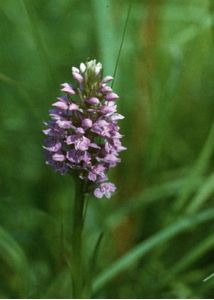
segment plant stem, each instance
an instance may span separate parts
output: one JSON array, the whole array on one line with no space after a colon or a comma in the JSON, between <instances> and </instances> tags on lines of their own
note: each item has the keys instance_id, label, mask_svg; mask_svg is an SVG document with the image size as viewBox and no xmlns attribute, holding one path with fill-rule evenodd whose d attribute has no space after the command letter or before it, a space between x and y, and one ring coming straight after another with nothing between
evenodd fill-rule
<instances>
[{"instance_id":1,"label":"plant stem","mask_svg":"<svg viewBox=\"0 0 214 300\"><path fill-rule=\"evenodd\" d=\"M82 238L83 222L84 200L84 182L78 178L76 178L75 181L75 196L73 214L73 220L72 243L72 268L73 290L73 298L82 298L83 296L83 277L82 254Z\"/></svg>"}]
</instances>

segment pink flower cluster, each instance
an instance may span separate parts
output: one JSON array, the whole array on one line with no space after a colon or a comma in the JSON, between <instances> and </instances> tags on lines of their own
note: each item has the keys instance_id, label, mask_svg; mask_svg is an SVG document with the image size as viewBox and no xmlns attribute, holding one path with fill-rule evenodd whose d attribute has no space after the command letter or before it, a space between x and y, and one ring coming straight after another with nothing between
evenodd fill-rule
<instances>
[{"instance_id":1,"label":"pink flower cluster","mask_svg":"<svg viewBox=\"0 0 214 300\"><path fill-rule=\"evenodd\" d=\"M46 154L46 162L62 175L69 171L74 173L82 179L88 182L89 190L93 190L93 194L98 198L106 197L110 198L112 194L116 189L115 184L108 182L107 171L114 167L120 162L119 153L127 148L122 146L120 139L122 136L117 122L125 117L117 113L117 108L116 101L119 97L112 89L108 84L114 78L110 76L102 78L102 65L94 60L85 63L81 63L79 68L72 67L72 74L75 84L63 83L61 90L65 94L58 98L56 102L52 104L54 108L49 111L51 120L44 124L48 127L43 131L46 136L44 149Z\"/></svg>"}]
</instances>

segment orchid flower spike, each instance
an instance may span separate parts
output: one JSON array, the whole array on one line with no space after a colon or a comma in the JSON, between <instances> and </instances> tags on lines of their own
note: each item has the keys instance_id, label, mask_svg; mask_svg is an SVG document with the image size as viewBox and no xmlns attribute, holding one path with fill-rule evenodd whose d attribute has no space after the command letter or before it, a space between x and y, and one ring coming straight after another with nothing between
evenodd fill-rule
<instances>
[{"instance_id":1,"label":"orchid flower spike","mask_svg":"<svg viewBox=\"0 0 214 300\"><path fill-rule=\"evenodd\" d=\"M87 182L90 191L98 198L106 197L110 198L112 194L116 189L115 185L108 181L107 173L109 169L113 168L120 162L119 153L126 149L121 143L120 127L117 122L125 117L117 113L117 107L116 102L119 97L108 85L114 78L110 76L102 77L103 69L102 64L95 61L97 60L92 60L85 63L81 63L79 68L73 67L72 74L74 83L63 83L61 86L62 96L57 99L49 113L51 120L46 124L47 128L43 131L46 136L44 148L46 156L46 163L51 166L62 175L72 170L78 177Z\"/></svg>"}]
</instances>

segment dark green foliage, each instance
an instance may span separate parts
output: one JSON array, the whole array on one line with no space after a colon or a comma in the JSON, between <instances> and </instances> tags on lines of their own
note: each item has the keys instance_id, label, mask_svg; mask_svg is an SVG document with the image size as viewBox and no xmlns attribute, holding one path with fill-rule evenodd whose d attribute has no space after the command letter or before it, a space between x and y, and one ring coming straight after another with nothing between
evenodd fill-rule
<instances>
[{"instance_id":1,"label":"dark green foliage","mask_svg":"<svg viewBox=\"0 0 214 300\"><path fill-rule=\"evenodd\" d=\"M126 118L121 125L124 136L124 143L128 150L122 154L122 163L110 174L118 188L118 193L110 200L96 200L89 197L84 236L85 278L93 282L92 298L213 298L214 277L204 280L214 272L213 252L214 248L213 222L214 168L214 90L213 86L214 70L214 8L212 0L134 0L113 88L120 95L119 110ZM93 0L89 1L67 0L34 1L30 0L0 0L0 35L1 39L0 56L0 173L0 298L70 298L72 291L70 272L71 255L71 237L74 184L70 176L61 177L45 165L42 149L43 137L41 131L50 105L59 94L59 85L70 78L70 68L85 60L94 58L103 63L106 75L114 72L128 8L130 2L122 0Z\"/></svg>"}]
</instances>

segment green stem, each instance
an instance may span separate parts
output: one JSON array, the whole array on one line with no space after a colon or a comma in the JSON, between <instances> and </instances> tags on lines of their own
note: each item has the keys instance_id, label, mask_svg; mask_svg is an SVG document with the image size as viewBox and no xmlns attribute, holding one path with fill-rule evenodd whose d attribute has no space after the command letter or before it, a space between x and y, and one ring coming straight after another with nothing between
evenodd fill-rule
<instances>
[{"instance_id":1,"label":"green stem","mask_svg":"<svg viewBox=\"0 0 214 300\"><path fill-rule=\"evenodd\" d=\"M78 178L75 181L76 190L75 191L75 196L73 214L73 220L72 243L72 269L73 289L73 298L83 298L83 276L82 253L82 235L83 225L84 197L84 182Z\"/></svg>"}]
</instances>

